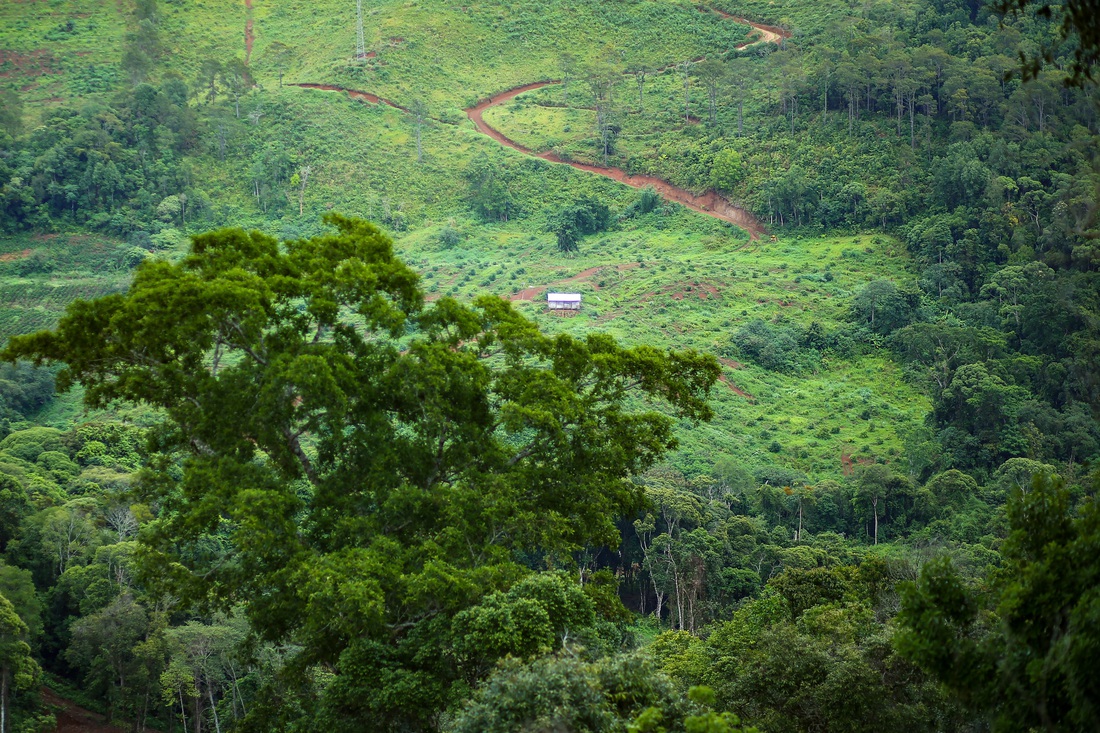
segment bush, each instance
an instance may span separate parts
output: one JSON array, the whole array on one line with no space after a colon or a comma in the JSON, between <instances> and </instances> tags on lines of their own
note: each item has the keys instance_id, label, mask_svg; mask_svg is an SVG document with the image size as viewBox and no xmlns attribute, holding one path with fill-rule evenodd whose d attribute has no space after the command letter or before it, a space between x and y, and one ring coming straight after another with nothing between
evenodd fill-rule
<instances>
[{"instance_id":1,"label":"bush","mask_svg":"<svg viewBox=\"0 0 1100 733\"><path fill-rule=\"evenodd\" d=\"M647 186L641 190L637 199L631 203L623 213L620 218L627 219L649 213L657 208L661 204L663 200L659 193L651 186Z\"/></svg>"},{"instance_id":2,"label":"bush","mask_svg":"<svg viewBox=\"0 0 1100 733\"><path fill-rule=\"evenodd\" d=\"M740 355L755 362L769 371L789 372L796 371L799 365L800 350L798 341L789 329L774 327L759 319L754 319L734 334L733 341Z\"/></svg>"},{"instance_id":3,"label":"bush","mask_svg":"<svg viewBox=\"0 0 1100 733\"><path fill-rule=\"evenodd\" d=\"M572 205L559 210L548 217L547 230L556 235L558 248L562 252L577 251L580 238L585 235L596 233L605 230L610 222L610 212L607 206L590 197L583 197Z\"/></svg>"},{"instance_id":4,"label":"bush","mask_svg":"<svg viewBox=\"0 0 1100 733\"><path fill-rule=\"evenodd\" d=\"M449 225L445 225L438 235L438 240L441 246L445 248L450 248L455 246L461 242L463 237L461 231Z\"/></svg>"},{"instance_id":5,"label":"bush","mask_svg":"<svg viewBox=\"0 0 1100 733\"><path fill-rule=\"evenodd\" d=\"M0 441L0 451L22 460L30 462L35 462L41 453L48 451L65 451L65 446L62 438L63 434L60 430L44 427L37 427L15 432Z\"/></svg>"}]
</instances>

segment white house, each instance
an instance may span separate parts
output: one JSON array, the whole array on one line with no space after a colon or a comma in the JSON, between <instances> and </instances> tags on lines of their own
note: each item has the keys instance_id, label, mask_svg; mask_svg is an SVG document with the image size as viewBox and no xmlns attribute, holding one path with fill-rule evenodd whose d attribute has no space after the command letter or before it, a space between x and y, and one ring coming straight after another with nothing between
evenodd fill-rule
<instances>
[{"instance_id":1,"label":"white house","mask_svg":"<svg viewBox=\"0 0 1100 733\"><path fill-rule=\"evenodd\" d=\"M547 301L549 309L554 310L580 310L581 304L581 295L578 293L554 293L552 292L547 294Z\"/></svg>"}]
</instances>

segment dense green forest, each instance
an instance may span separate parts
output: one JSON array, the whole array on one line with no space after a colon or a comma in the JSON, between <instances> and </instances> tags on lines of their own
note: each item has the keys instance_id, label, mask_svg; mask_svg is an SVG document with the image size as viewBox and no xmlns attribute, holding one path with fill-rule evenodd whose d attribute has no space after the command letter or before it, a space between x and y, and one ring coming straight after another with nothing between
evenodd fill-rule
<instances>
[{"instance_id":1,"label":"dense green forest","mask_svg":"<svg viewBox=\"0 0 1100 733\"><path fill-rule=\"evenodd\" d=\"M0 731L47 731L76 704L133 731L589 731L594 732L1093 731L1100 719L1100 466L1100 113L1092 0L1051 7L944 0L688 3L677 0L413 2L296 1L52 0L0 4ZM566 318L544 310L546 291L581 292L583 310Z\"/></svg>"}]
</instances>

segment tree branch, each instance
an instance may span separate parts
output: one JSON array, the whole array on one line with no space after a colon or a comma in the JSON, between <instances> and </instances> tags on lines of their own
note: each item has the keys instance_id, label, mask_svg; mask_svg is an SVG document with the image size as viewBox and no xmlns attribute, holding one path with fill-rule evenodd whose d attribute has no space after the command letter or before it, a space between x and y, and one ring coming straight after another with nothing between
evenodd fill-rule
<instances>
[{"instance_id":1,"label":"tree branch","mask_svg":"<svg viewBox=\"0 0 1100 733\"><path fill-rule=\"evenodd\" d=\"M301 446L297 434L292 433L289 428L283 427L282 431L287 442L287 446L299 462L305 475L314 486L319 485L320 481L319 476L311 461Z\"/></svg>"}]
</instances>

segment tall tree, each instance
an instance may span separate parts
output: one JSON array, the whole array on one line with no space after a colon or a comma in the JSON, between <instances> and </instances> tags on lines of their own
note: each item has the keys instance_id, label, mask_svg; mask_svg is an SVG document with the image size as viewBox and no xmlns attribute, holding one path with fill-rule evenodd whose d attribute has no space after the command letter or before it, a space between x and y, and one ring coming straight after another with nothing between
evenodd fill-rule
<instances>
[{"instance_id":1,"label":"tall tree","mask_svg":"<svg viewBox=\"0 0 1100 733\"><path fill-rule=\"evenodd\" d=\"M615 517L639 511L643 490L630 480L676 445L669 414L627 409L627 397L654 401L681 420L710 419L706 398L720 371L715 359L692 352L662 352L649 346L623 348L608 336L546 336L499 298L485 296L469 308L445 297L426 309L415 273L394 257L392 243L369 223L329 215L333 234L281 244L257 232L223 230L194 237L192 253L180 263L148 262L139 267L128 292L72 305L56 330L15 338L0 356L64 362L59 385L81 384L89 406L125 399L159 406L168 420L156 434L162 457L154 460L142 489L145 500L162 508L144 536L144 580L201 606L226 608L240 602L256 630L267 639L300 643L294 669L322 663L339 673L322 699L320 716L334 729L420 727L451 700L455 669L439 656L447 644L441 623L492 590L505 589L527 572L515 559L526 552L568 554L583 546L617 543Z\"/></svg>"},{"instance_id":2,"label":"tall tree","mask_svg":"<svg viewBox=\"0 0 1100 733\"><path fill-rule=\"evenodd\" d=\"M37 664L32 658L30 647L26 640L28 631L25 623L20 619L10 601L0 595L0 733L7 733L12 730L12 696L15 691L32 689L37 681L40 671Z\"/></svg>"},{"instance_id":3,"label":"tall tree","mask_svg":"<svg viewBox=\"0 0 1100 733\"><path fill-rule=\"evenodd\" d=\"M726 78L726 69L723 63L716 59L708 59L695 66L695 74L702 82L707 92L708 106L708 124L712 127L717 125L718 104L719 92Z\"/></svg>"}]
</instances>

